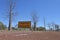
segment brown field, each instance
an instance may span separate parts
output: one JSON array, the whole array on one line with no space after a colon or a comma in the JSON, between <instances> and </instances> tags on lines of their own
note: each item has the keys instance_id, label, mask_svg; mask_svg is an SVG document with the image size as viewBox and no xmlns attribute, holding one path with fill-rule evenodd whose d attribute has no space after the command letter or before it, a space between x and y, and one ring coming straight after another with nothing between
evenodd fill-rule
<instances>
[{"instance_id":1,"label":"brown field","mask_svg":"<svg viewBox=\"0 0 60 40\"><path fill-rule=\"evenodd\" d=\"M41 32L37 31L39 32L35 31L36 32L32 31L34 32L30 31L15 31L13 32L0 32L0 40L60 40L60 32L49 32L39 31Z\"/></svg>"}]
</instances>

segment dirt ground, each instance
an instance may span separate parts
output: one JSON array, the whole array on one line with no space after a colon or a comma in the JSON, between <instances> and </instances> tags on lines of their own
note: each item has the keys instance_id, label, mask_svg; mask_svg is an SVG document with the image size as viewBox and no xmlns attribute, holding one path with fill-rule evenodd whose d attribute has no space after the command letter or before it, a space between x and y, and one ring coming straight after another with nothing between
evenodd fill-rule
<instances>
[{"instance_id":1,"label":"dirt ground","mask_svg":"<svg viewBox=\"0 0 60 40\"><path fill-rule=\"evenodd\" d=\"M15 31L13 32L0 32L0 40L60 40L60 32L48 32L40 31L41 32L37 31L33 32L35 31L31 32L33 31Z\"/></svg>"}]
</instances>

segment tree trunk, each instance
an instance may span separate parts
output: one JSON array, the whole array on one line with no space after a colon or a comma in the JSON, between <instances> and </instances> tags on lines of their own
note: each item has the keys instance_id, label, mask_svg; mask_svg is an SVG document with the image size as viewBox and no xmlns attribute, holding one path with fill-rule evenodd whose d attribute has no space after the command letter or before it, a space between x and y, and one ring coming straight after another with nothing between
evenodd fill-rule
<instances>
[{"instance_id":1,"label":"tree trunk","mask_svg":"<svg viewBox=\"0 0 60 40\"><path fill-rule=\"evenodd\" d=\"M13 28L11 27L12 25L12 6L13 8L12 3L10 0L10 4L9 13L9 25L8 29L9 31Z\"/></svg>"},{"instance_id":2,"label":"tree trunk","mask_svg":"<svg viewBox=\"0 0 60 40\"><path fill-rule=\"evenodd\" d=\"M34 31L36 31L36 22L34 22Z\"/></svg>"},{"instance_id":3,"label":"tree trunk","mask_svg":"<svg viewBox=\"0 0 60 40\"><path fill-rule=\"evenodd\" d=\"M12 29L11 24L12 26L12 16L10 12L9 22L9 26L8 30L10 31Z\"/></svg>"}]
</instances>

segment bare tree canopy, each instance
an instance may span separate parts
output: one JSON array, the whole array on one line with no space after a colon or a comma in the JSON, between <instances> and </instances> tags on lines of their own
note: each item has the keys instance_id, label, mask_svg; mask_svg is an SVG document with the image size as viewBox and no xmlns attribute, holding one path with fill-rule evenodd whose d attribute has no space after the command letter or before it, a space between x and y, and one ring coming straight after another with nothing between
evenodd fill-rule
<instances>
[{"instance_id":1,"label":"bare tree canopy","mask_svg":"<svg viewBox=\"0 0 60 40\"><path fill-rule=\"evenodd\" d=\"M9 0L9 25L8 30L11 30L12 28L12 17L14 16L14 12L13 11L15 7L15 2L14 4L13 0Z\"/></svg>"},{"instance_id":2,"label":"bare tree canopy","mask_svg":"<svg viewBox=\"0 0 60 40\"><path fill-rule=\"evenodd\" d=\"M31 15L34 27L34 32L36 29L36 25L38 21L38 16L36 11L32 11Z\"/></svg>"}]
</instances>

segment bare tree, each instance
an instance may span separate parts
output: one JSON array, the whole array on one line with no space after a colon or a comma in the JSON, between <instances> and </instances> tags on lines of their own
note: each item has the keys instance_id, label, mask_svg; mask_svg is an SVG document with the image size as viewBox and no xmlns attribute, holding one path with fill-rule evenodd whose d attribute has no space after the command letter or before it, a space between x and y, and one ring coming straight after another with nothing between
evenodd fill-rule
<instances>
[{"instance_id":1,"label":"bare tree","mask_svg":"<svg viewBox=\"0 0 60 40\"><path fill-rule=\"evenodd\" d=\"M45 18L44 16L44 27L46 27L46 23Z\"/></svg>"},{"instance_id":2,"label":"bare tree","mask_svg":"<svg viewBox=\"0 0 60 40\"><path fill-rule=\"evenodd\" d=\"M36 29L36 25L38 21L38 16L36 11L33 11L31 15L33 15L30 17L32 17L34 28L34 32Z\"/></svg>"},{"instance_id":3,"label":"bare tree","mask_svg":"<svg viewBox=\"0 0 60 40\"><path fill-rule=\"evenodd\" d=\"M59 24L57 24L53 22L52 21L51 25L52 23L53 31L56 30L54 31L59 31Z\"/></svg>"},{"instance_id":4,"label":"bare tree","mask_svg":"<svg viewBox=\"0 0 60 40\"><path fill-rule=\"evenodd\" d=\"M51 26L50 22L49 24L47 24L49 28L49 32L51 27Z\"/></svg>"},{"instance_id":5,"label":"bare tree","mask_svg":"<svg viewBox=\"0 0 60 40\"><path fill-rule=\"evenodd\" d=\"M59 25L57 24L55 24L55 30L58 31L59 31Z\"/></svg>"},{"instance_id":6,"label":"bare tree","mask_svg":"<svg viewBox=\"0 0 60 40\"><path fill-rule=\"evenodd\" d=\"M55 29L55 24L56 23L52 22L48 24L49 30L53 31L52 30L54 31Z\"/></svg>"},{"instance_id":7,"label":"bare tree","mask_svg":"<svg viewBox=\"0 0 60 40\"><path fill-rule=\"evenodd\" d=\"M12 27L12 16L14 15L13 10L15 7L14 5L16 4L12 1L14 0L9 0L9 25L8 30L11 30L12 29L11 25Z\"/></svg>"},{"instance_id":8,"label":"bare tree","mask_svg":"<svg viewBox=\"0 0 60 40\"><path fill-rule=\"evenodd\" d=\"M55 28L55 23L54 22L50 23L52 24L53 30L54 32Z\"/></svg>"},{"instance_id":9,"label":"bare tree","mask_svg":"<svg viewBox=\"0 0 60 40\"><path fill-rule=\"evenodd\" d=\"M46 21L45 16L43 20L44 28L46 28ZM45 29L45 31L46 31L46 30Z\"/></svg>"}]
</instances>

